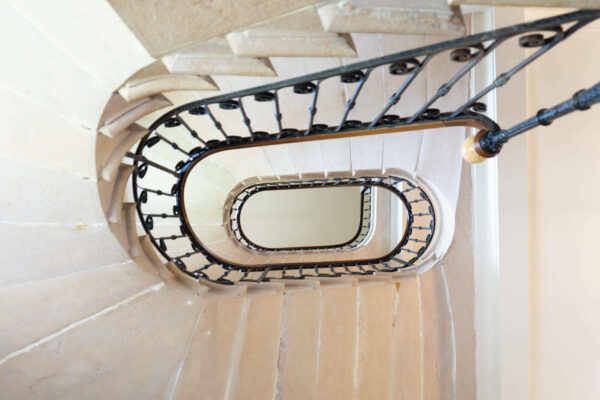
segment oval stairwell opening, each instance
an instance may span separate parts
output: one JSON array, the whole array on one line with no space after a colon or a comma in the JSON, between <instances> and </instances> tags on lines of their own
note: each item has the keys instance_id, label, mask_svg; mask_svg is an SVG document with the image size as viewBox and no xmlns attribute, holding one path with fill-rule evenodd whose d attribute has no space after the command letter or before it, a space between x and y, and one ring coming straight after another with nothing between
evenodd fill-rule
<instances>
[{"instance_id":1,"label":"oval stairwell opening","mask_svg":"<svg viewBox=\"0 0 600 400\"><path fill-rule=\"evenodd\" d=\"M301 248L340 247L353 240L360 233L363 204L362 187L326 187L324 188L305 188L261 191L249 196L238 214L240 229L249 241L260 247L278 250Z\"/></svg>"}]
</instances>

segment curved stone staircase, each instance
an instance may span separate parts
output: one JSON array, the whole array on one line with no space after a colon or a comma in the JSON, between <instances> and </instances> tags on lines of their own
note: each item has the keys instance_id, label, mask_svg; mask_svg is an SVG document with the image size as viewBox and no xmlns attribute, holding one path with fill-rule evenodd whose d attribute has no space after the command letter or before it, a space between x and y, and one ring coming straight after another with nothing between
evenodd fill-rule
<instances>
[{"instance_id":1,"label":"curved stone staircase","mask_svg":"<svg viewBox=\"0 0 600 400\"><path fill-rule=\"evenodd\" d=\"M367 276L280 281L230 287L190 282L156 253L137 218L128 183L133 167L122 162L124 154L147 132L146 128L168 109L207 95L203 90L226 92L324 69L446 39L430 35L404 35L383 30L375 34L352 33L351 40L357 59L338 58L339 53L297 54L306 58L259 58L282 54L265 52L274 44L254 40L280 31L253 27L226 37L236 54L220 55L227 60L270 67L279 77L219 75L208 78L177 69L178 61L198 58L198 53L177 53L164 62L174 73L170 73L151 55L108 3L100 0L82 3L67 0L51 4L32 1L0 2L1 47L11 59L0 67L0 99L5 115L0 119L2 178L0 301L3 321L0 325L0 399L34 398L296 399L440 399L473 397L474 383L474 335L472 331L472 260L470 246L470 176L461 170L460 147L466 128L444 128L444 132L412 132L254 148L239 159L223 156L210 161L198 179L211 186L215 197L194 199L203 210L203 230L222 224L224 200L239 182L316 174L361 176L362 170L384 174L397 170L429 182L444 200L446 238L431 266L396 276ZM407 114L432 95L449 75L442 64L435 67L406 94L416 100L399 107ZM384 75L368 88L370 97L387 102L396 85ZM323 101L332 108L343 106L351 94L340 91ZM468 80L459 88L443 102L466 100ZM320 12L340 27L338 32L345 32L338 14ZM372 114L377 107L365 105L358 112Z\"/></svg>"}]
</instances>

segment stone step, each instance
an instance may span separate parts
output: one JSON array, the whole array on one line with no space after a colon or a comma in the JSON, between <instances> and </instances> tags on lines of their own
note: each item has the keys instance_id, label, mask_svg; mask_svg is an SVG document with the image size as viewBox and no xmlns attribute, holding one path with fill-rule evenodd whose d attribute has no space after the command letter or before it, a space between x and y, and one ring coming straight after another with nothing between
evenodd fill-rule
<instances>
[{"instance_id":1,"label":"stone step","mask_svg":"<svg viewBox=\"0 0 600 400\"><path fill-rule=\"evenodd\" d=\"M192 176L190 173L190 178L186 183L184 196L186 202L197 203L219 210L218 212L222 213L228 194L225 189L217 186L198 176Z\"/></svg>"},{"instance_id":2,"label":"stone step","mask_svg":"<svg viewBox=\"0 0 600 400\"><path fill-rule=\"evenodd\" d=\"M204 302L198 325L193 336L189 352L185 357L173 399L180 400L197 399L200 392L215 399L225 398L225 394L230 381L231 368L237 367L231 363L236 358L242 336L241 329L245 325L250 300L244 296L236 297L219 297L207 298Z\"/></svg>"},{"instance_id":3,"label":"stone step","mask_svg":"<svg viewBox=\"0 0 600 400\"><path fill-rule=\"evenodd\" d=\"M290 145L286 144L279 144L281 145L264 146L262 149L275 175L279 176L283 175L292 176L297 175L297 170L290 153Z\"/></svg>"},{"instance_id":4,"label":"stone step","mask_svg":"<svg viewBox=\"0 0 600 400\"><path fill-rule=\"evenodd\" d=\"M312 141L313 142L301 142L293 143L288 145L290 157L296 173L301 174L320 173L324 171L324 158L326 158L321 149L320 143Z\"/></svg>"},{"instance_id":5,"label":"stone step","mask_svg":"<svg viewBox=\"0 0 600 400\"><path fill-rule=\"evenodd\" d=\"M125 84L119 89L119 93L125 100L129 101L166 92L182 90L207 91L219 90L212 79L208 76L203 76L191 74L170 74L162 62L158 61L142 69L129 78Z\"/></svg>"},{"instance_id":6,"label":"stone step","mask_svg":"<svg viewBox=\"0 0 600 400\"><path fill-rule=\"evenodd\" d=\"M391 371L392 382L391 393L393 399L421 399L423 391L423 323L421 313L421 292L418 278L411 278L396 282L397 292L394 307L394 316L393 335L391 343L392 364Z\"/></svg>"},{"instance_id":7,"label":"stone step","mask_svg":"<svg viewBox=\"0 0 600 400\"><path fill-rule=\"evenodd\" d=\"M134 100L143 97L173 91L185 90L204 91L213 91L219 89L209 76L204 76L189 74L164 74L136 80L128 81L124 86L119 89L119 93L128 101Z\"/></svg>"},{"instance_id":8,"label":"stone step","mask_svg":"<svg viewBox=\"0 0 600 400\"><path fill-rule=\"evenodd\" d=\"M140 139L148 133L147 129L136 124L134 124L127 129L127 132L115 139L106 142L97 153L101 152L106 154L105 159L101 164L100 175L101 179L111 182L115 180L118 171L125 155ZM97 157L102 158L99 153Z\"/></svg>"},{"instance_id":9,"label":"stone step","mask_svg":"<svg viewBox=\"0 0 600 400\"><path fill-rule=\"evenodd\" d=\"M288 31L284 29L250 29L242 32L237 32L226 35L228 40L237 55L241 56L262 57L351 57L357 54L350 35L316 31Z\"/></svg>"},{"instance_id":10,"label":"stone step","mask_svg":"<svg viewBox=\"0 0 600 400\"><path fill-rule=\"evenodd\" d=\"M84 221L76 224L26 223L0 223L0 240L4 243L3 250L0 254L0 273L2 277L0 287L8 286L19 283L40 280L88 270L115 263L126 262L129 258L105 223L88 223Z\"/></svg>"},{"instance_id":11,"label":"stone step","mask_svg":"<svg viewBox=\"0 0 600 400\"><path fill-rule=\"evenodd\" d=\"M425 398L452 398L456 392L456 347L452 309L450 304L448 287L443 266L439 265L419 277L419 282L421 294L421 311L423 339L423 393Z\"/></svg>"},{"instance_id":12,"label":"stone step","mask_svg":"<svg viewBox=\"0 0 600 400\"><path fill-rule=\"evenodd\" d=\"M157 252L151 240L149 235L138 236L138 238L142 255L136 259L137 263L147 268L147 270L154 273L163 279L168 279L173 277L173 273L164 266L165 262L164 257Z\"/></svg>"},{"instance_id":13,"label":"stone step","mask_svg":"<svg viewBox=\"0 0 600 400\"><path fill-rule=\"evenodd\" d=\"M196 279L189 276L182 271L175 263L171 261L167 261L164 266L170 271L173 276L173 280L182 286L182 290L184 288L191 292L199 296L205 296L210 290L209 286L206 281L200 279Z\"/></svg>"},{"instance_id":14,"label":"stone step","mask_svg":"<svg viewBox=\"0 0 600 400\"><path fill-rule=\"evenodd\" d=\"M448 4L456 6L463 5L473 5L496 6L507 6L530 7L547 7L564 8L587 9L600 9L600 0L522 0L448 0Z\"/></svg>"},{"instance_id":15,"label":"stone step","mask_svg":"<svg viewBox=\"0 0 600 400\"><path fill-rule=\"evenodd\" d=\"M372 136L355 137L350 139L351 159L353 175L356 175L356 171L365 170L381 170L383 162L383 153L384 139L383 135L374 135ZM408 150L406 148L403 153Z\"/></svg>"},{"instance_id":16,"label":"stone step","mask_svg":"<svg viewBox=\"0 0 600 400\"><path fill-rule=\"evenodd\" d=\"M217 163L212 161L210 157L197 163L194 167L188 178L189 184L186 182L186 197L188 194L192 200L206 195L203 193L211 187L216 188L221 192L226 194L230 192L238 182L236 179L228 170ZM197 183L205 187L203 188L199 187L197 193L194 192L192 187L196 181L206 182L203 184ZM215 205L223 206L223 200ZM190 190L189 195L187 192L189 189Z\"/></svg>"},{"instance_id":17,"label":"stone step","mask_svg":"<svg viewBox=\"0 0 600 400\"><path fill-rule=\"evenodd\" d=\"M141 244L138 237L144 230L138 232L137 225L139 222L135 203L123 203L123 221L120 225L125 225L126 242L122 243L129 253L132 259L135 259L143 254L143 249L141 248Z\"/></svg>"},{"instance_id":18,"label":"stone step","mask_svg":"<svg viewBox=\"0 0 600 400\"><path fill-rule=\"evenodd\" d=\"M371 399L392 399L391 392L392 378L391 369L393 353L389 351L392 340L394 316L395 312L394 307L396 292L395 284L390 279L380 281L360 282L358 289L358 325L357 386L358 398Z\"/></svg>"},{"instance_id":19,"label":"stone step","mask_svg":"<svg viewBox=\"0 0 600 400\"><path fill-rule=\"evenodd\" d=\"M256 258L254 258L252 262L255 263L267 262L273 264L277 264L291 262L299 262L303 261L303 256L289 254L289 253L276 252L273 254L267 255L260 253L257 254ZM262 261L266 259L268 261ZM281 275L278 276L281 277Z\"/></svg>"},{"instance_id":20,"label":"stone step","mask_svg":"<svg viewBox=\"0 0 600 400\"><path fill-rule=\"evenodd\" d=\"M323 160L325 170L330 175L340 174L343 175L351 175L353 170L351 152L350 139L346 138L339 139L333 139L320 142L321 150L322 154L328 155Z\"/></svg>"},{"instance_id":21,"label":"stone step","mask_svg":"<svg viewBox=\"0 0 600 400\"><path fill-rule=\"evenodd\" d=\"M202 43L183 49L163 57L162 61L171 73L177 73L207 75L231 75L254 76L276 76L276 73L268 58L239 57L234 54L228 42L225 38L215 38Z\"/></svg>"},{"instance_id":22,"label":"stone step","mask_svg":"<svg viewBox=\"0 0 600 400\"><path fill-rule=\"evenodd\" d=\"M130 177L135 167L133 166L122 164L118 169L113 186L110 202L106 212L109 222L114 223L121 222L123 201L125 190Z\"/></svg>"},{"instance_id":23,"label":"stone step","mask_svg":"<svg viewBox=\"0 0 600 400\"><path fill-rule=\"evenodd\" d=\"M348 0L317 6L325 31L353 33L357 32L368 33L430 34L461 35L465 33L465 28L460 16L453 12L445 0L407 0L402 1L378 0L374 1L366 0Z\"/></svg>"},{"instance_id":24,"label":"stone step","mask_svg":"<svg viewBox=\"0 0 600 400\"><path fill-rule=\"evenodd\" d=\"M174 105L168 106L162 109L148 113L143 116L136 121L135 122L140 125L148 128L158 119L170 110L181 104L173 100L171 95L175 93L187 93L188 95L194 93L199 93L192 91L176 91L174 92L166 92L161 94Z\"/></svg>"},{"instance_id":25,"label":"stone step","mask_svg":"<svg viewBox=\"0 0 600 400\"><path fill-rule=\"evenodd\" d=\"M225 227L221 225L217 226L213 225L198 225L193 228L194 234L198 237L200 241L204 244L210 245L214 243L218 243L231 240L235 240L230 238Z\"/></svg>"},{"instance_id":26,"label":"stone step","mask_svg":"<svg viewBox=\"0 0 600 400\"><path fill-rule=\"evenodd\" d=\"M246 148L222 152L214 155L216 162L231 172L238 181L245 180L249 178L262 177L267 177L275 175L273 168L265 154L261 148Z\"/></svg>"},{"instance_id":27,"label":"stone step","mask_svg":"<svg viewBox=\"0 0 600 400\"><path fill-rule=\"evenodd\" d=\"M355 280L344 280L337 278L331 286L327 285L327 281L321 280L322 289L320 327L320 339L318 361L317 394L318 398L329 399L347 399L356 397L356 384L355 379L356 373L358 329L358 311L357 302L358 290Z\"/></svg>"},{"instance_id":28,"label":"stone step","mask_svg":"<svg viewBox=\"0 0 600 400\"><path fill-rule=\"evenodd\" d=\"M127 228L124 223L109 223L109 228L119 242L122 246L124 250L130 254L132 253L129 243L127 235ZM122 211L122 221L125 221L127 216L125 210L125 204ZM134 248L133 252L135 253L136 251Z\"/></svg>"},{"instance_id":29,"label":"stone step","mask_svg":"<svg viewBox=\"0 0 600 400\"><path fill-rule=\"evenodd\" d=\"M226 398L245 400L273 398L276 390L282 318L283 292L278 292L268 295L253 295L249 294L247 319L240 330L241 337L239 342L238 355L234 359L233 372L230 376L230 380Z\"/></svg>"},{"instance_id":30,"label":"stone step","mask_svg":"<svg viewBox=\"0 0 600 400\"><path fill-rule=\"evenodd\" d=\"M3 306L0 313L7 329L0 330L0 360L14 352L24 348L58 331L62 328L96 313L121 301L158 282L156 277L148 273L131 261L102 267L49 279L24 283L0 289L0 296Z\"/></svg>"},{"instance_id":31,"label":"stone step","mask_svg":"<svg viewBox=\"0 0 600 400\"><path fill-rule=\"evenodd\" d=\"M167 98L161 95L157 95L149 97L143 97L131 102L127 102L124 98L117 93L114 93L104 111L101 117L98 130L107 136L112 137L116 137L131 125L146 115L173 105Z\"/></svg>"},{"instance_id":32,"label":"stone step","mask_svg":"<svg viewBox=\"0 0 600 400\"><path fill-rule=\"evenodd\" d=\"M350 35L333 33L324 31L316 9L311 6L250 27L244 30L227 34L226 36L235 54L240 56L261 57L348 57L357 56Z\"/></svg>"},{"instance_id":33,"label":"stone step","mask_svg":"<svg viewBox=\"0 0 600 400\"><path fill-rule=\"evenodd\" d=\"M223 223L222 208L206 205L202 203L196 202L189 202L189 204L186 204L186 208L187 214L192 225L220 225Z\"/></svg>"},{"instance_id":34,"label":"stone step","mask_svg":"<svg viewBox=\"0 0 600 400\"><path fill-rule=\"evenodd\" d=\"M283 281L286 285L283 307L283 315L279 370L277 386L277 394L283 399L317 399L317 372L319 344L321 305L321 291L317 281L313 281L308 285L294 287L293 284Z\"/></svg>"},{"instance_id":35,"label":"stone step","mask_svg":"<svg viewBox=\"0 0 600 400\"><path fill-rule=\"evenodd\" d=\"M187 349L186 344L191 336L200 311L202 301L200 297L163 283L159 283L115 303L111 306L63 328L22 351L0 361L0 384L4 396L11 398L28 398L32 392L41 398L79 398L83 389L90 398L169 398L174 380Z\"/></svg>"},{"instance_id":36,"label":"stone step","mask_svg":"<svg viewBox=\"0 0 600 400\"><path fill-rule=\"evenodd\" d=\"M157 57L230 32L295 11L297 9L319 2L319 0L274 0L266 4L261 0L250 0L244 4L243 12L232 12L239 9L239 3L232 0L225 0L214 3L209 7L204 3L183 2L179 3L157 3L141 5L124 0L109 0L110 4L136 36L148 50L152 56Z\"/></svg>"},{"instance_id":37,"label":"stone step","mask_svg":"<svg viewBox=\"0 0 600 400\"><path fill-rule=\"evenodd\" d=\"M215 256L235 264L235 263L239 264L246 265L248 259L251 254L250 251L238 244L237 240L227 239L226 240L220 239L205 245ZM254 261L258 259L267 260L261 262L268 262L270 256L268 255L258 254ZM222 269L219 269L220 273L226 272Z\"/></svg>"}]
</instances>

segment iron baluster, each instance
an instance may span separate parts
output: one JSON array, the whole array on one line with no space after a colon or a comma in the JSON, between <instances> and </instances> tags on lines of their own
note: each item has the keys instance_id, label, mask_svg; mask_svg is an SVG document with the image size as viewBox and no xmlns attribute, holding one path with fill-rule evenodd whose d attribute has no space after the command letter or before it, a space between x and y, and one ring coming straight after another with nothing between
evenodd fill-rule
<instances>
[{"instance_id":1,"label":"iron baluster","mask_svg":"<svg viewBox=\"0 0 600 400\"><path fill-rule=\"evenodd\" d=\"M457 81L473 68L484 58L488 55L508 38L501 38L496 40L488 47L480 50L472 60L470 61L457 73L447 82L442 85L438 90L435 95L430 98L408 121L408 123L412 123L418 118L436 101L441 97L446 96Z\"/></svg>"},{"instance_id":2,"label":"iron baluster","mask_svg":"<svg viewBox=\"0 0 600 400\"><path fill-rule=\"evenodd\" d=\"M247 115L244 108L242 98L240 98L242 97L238 98L239 106L240 111L242 115L244 124L245 124L251 136L253 132L251 125L251 121L249 117Z\"/></svg>"},{"instance_id":3,"label":"iron baluster","mask_svg":"<svg viewBox=\"0 0 600 400\"><path fill-rule=\"evenodd\" d=\"M222 134L225 139L228 139L228 136L222 127L222 126L221 122L216 119L210 110L209 106L207 104L206 107L206 112L212 121L216 129Z\"/></svg>"},{"instance_id":4,"label":"iron baluster","mask_svg":"<svg viewBox=\"0 0 600 400\"><path fill-rule=\"evenodd\" d=\"M282 130L283 130L281 121L282 119L282 115L280 111L278 92L279 91L275 91L273 100L274 104L275 114L275 118L277 122L278 129L278 133L277 137L279 138L281 136Z\"/></svg>"},{"instance_id":5,"label":"iron baluster","mask_svg":"<svg viewBox=\"0 0 600 400\"><path fill-rule=\"evenodd\" d=\"M309 109L309 122L307 130L305 131L305 135L309 134L313 126L315 116L317 111L317 107L316 107L319 90L322 80L318 80L320 81L317 81L316 85L311 102L311 105Z\"/></svg>"},{"instance_id":6,"label":"iron baluster","mask_svg":"<svg viewBox=\"0 0 600 400\"><path fill-rule=\"evenodd\" d=\"M189 157L190 155L187 151L183 150L175 143L167 139L156 131L154 132L156 136L157 137L161 139L161 141L162 141L168 144L171 148L180 152Z\"/></svg>"},{"instance_id":7,"label":"iron baluster","mask_svg":"<svg viewBox=\"0 0 600 400\"><path fill-rule=\"evenodd\" d=\"M182 125L183 125L193 138L194 138L199 141L205 146L207 146L206 145L205 141L200 138L197 132L190 127L187 123L184 118L178 115L178 119L180 120Z\"/></svg>"},{"instance_id":8,"label":"iron baluster","mask_svg":"<svg viewBox=\"0 0 600 400\"><path fill-rule=\"evenodd\" d=\"M356 100L361 91L362 88L369 77L374 67L372 67L367 69L366 73L359 72L363 75L360 78L352 96L347 102L343 115L339 124L335 131L338 132L342 129L344 123L345 123L349 113L354 107L356 103ZM351 83L349 82L344 82L344 74L341 77L343 83Z\"/></svg>"}]
</instances>

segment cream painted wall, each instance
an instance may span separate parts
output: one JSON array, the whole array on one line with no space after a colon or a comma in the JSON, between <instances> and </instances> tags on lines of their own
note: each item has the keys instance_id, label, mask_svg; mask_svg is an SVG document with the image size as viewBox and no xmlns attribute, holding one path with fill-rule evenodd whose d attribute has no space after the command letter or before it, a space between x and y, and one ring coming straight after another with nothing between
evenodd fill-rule
<instances>
[{"instance_id":1,"label":"cream painted wall","mask_svg":"<svg viewBox=\"0 0 600 400\"><path fill-rule=\"evenodd\" d=\"M600 262L597 252L600 235L600 106L587 111L575 113L558 120L550 126L537 129L528 136L529 204L530 235L529 240L530 389L530 399L600 399ZM580 32L535 63L527 71L527 109L530 116L540 108L553 105L568 98L577 90L589 87L600 80L600 22ZM526 19L531 20L547 16L557 11L526 9Z\"/></svg>"}]
</instances>

